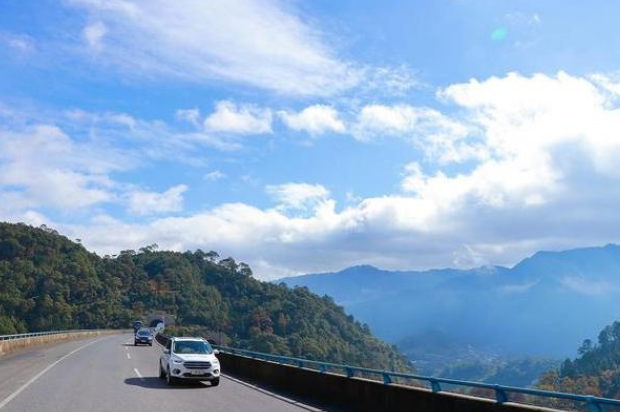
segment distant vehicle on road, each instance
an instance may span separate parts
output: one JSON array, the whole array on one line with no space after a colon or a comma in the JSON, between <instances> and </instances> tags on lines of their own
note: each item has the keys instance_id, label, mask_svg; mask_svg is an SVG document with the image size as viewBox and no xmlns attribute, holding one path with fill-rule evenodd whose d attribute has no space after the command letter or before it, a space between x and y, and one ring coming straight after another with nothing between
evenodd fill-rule
<instances>
[{"instance_id":1,"label":"distant vehicle on road","mask_svg":"<svg viewBox=\"0 0 620 412\"><path fill-rule=\"evenodd\" d=\"M152 330L147 328L143 328L138 330L134 337L134 346L137 346L139 344L147 344L150 346L154 345L153 344L153 340L154 336Z\"/></svg>"},{"instance_id":2,"label":"distant vehicle on road","mask_svg":"<svg viewBox=\"0 0 620 412\"><path fill-rule=\"evenodd\" d=\"M211 345L203 338L177 337L171 337L167 342L165 346L159 362L159 377L166 380L169 385L173 385L179 380L188 380L209 381L212 386L218 386L220 381L220 364L216 356L219 352L213 349Z\"/></svg>"},{"instance_id":3,"label":"distant vehicle on road","mask_svg":"<svg viewBox=\"0 0 620 412\"><path fill-rule=\"evenodd\" d=\"M134 321L133 325L134 335L142 328L142 322L140 321Z\"/></svg>"},{"instance_id":4,"label":"distant vehicle on road","mask_svg":"<svg viewBox=\"0 0 620 412\"><path fill-rule=\"evenodd\" d=\"M164 320L159 318L155 318L157 319L154 319L150 322L149 327L156 333L162 333L164 329Z\"/></svg>"}]
</instances>

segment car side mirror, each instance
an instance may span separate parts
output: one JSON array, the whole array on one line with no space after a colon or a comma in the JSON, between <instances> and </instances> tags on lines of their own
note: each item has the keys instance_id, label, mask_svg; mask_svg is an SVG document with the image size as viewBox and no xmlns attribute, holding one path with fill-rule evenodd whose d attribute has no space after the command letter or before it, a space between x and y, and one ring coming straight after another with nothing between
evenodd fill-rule
<instances>
[{"instance_id":1,"label":"car side mirror","mask_svg":"<svg viewBox=\"0 0 620 412\"><path fill-rule=\"evenodd\" d=\"M220 351L218 349L214 349L213 354L215 355L219 355Z\"/></svg>"},{"instance_id":2,"label":"car side mirror","mask_svg":"<svg viewBox=\"0 0 620 412\"><path fill-rule=\"evenodd\" d=\"M165 354L170 354L170 349L164 349L163 352Z\"/></svg>"}]
</instances>

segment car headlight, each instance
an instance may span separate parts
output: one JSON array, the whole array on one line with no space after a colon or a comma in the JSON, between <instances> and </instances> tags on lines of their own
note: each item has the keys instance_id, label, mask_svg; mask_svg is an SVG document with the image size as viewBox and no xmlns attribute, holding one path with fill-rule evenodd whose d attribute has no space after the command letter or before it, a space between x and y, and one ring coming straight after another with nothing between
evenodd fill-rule
<instances>
[{"instance_id":1,"label":"car headlight","mask_svg":"<svg viewBox=\"0 0 620 412\"><path fill-rule=\"evenodd\" d=\"M175 363L183 363L183 360L177 357L173 357L172 360Z\"/></svg>"}]
</instances>

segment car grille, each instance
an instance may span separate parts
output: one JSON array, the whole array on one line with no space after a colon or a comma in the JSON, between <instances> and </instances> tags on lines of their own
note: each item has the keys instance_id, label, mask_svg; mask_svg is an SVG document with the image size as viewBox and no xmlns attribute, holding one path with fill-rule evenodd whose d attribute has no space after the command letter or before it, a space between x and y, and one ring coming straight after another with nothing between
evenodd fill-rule
<instances>
[{"instance_id":1,"label":"car grille","mask_svg":"<svg viewBox=\"0 0 620 412\"><path fill-rule=\"evenodd\" d=\"M208 369L212 366L210 362L196 361L188 361L184 362L185 369Z\"/></svg>"},{"instance_id":2,"label":"car grille","mask_svg":"<svg viewBox=\"0 0 620 412\"><path fill-rule=\"evenodd\" d=\"M193 378L209 377L213 376L212 374L208 372L204 374L200 375L196 375L187 372L183 374L184 377Z\"/></svg>"}]
</instances>

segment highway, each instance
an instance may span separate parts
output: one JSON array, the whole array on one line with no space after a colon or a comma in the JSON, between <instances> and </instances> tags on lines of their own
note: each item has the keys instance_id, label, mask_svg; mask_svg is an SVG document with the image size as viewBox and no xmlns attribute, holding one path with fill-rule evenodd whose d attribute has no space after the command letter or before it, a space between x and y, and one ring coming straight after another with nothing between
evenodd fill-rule
<instances>
[{"instance_id":1,"label":"highway","mask_svg":"<svg viewBox=\"0 0 620 412\"><path fill-rule=\"evenodd\" d=\"M161 347L156 343L151 347L145 346L133 347L133 335L114 335L43 346L0 357L0 412L102 412L115 411L148 412L193 411L234 412L257 411L283 412L318 411L320 410L291 400L229 377L224 374L220 386L212 387L207 383L192 382L171 387L158 378L158 363Z\"/></svg>"}]
</instances>

